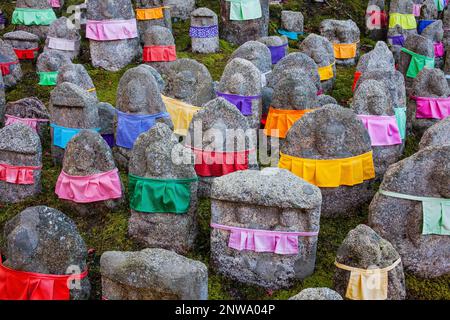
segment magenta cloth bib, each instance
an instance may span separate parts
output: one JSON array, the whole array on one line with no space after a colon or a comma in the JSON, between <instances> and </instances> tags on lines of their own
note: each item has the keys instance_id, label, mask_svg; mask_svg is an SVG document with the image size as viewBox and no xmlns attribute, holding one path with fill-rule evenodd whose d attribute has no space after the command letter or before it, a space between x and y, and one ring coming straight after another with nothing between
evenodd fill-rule
<instances>
[{"instance_id":1,"label":"magenta cloth bib","mask_svg":"<svg viewBox=\"0 0 450 320\"><path fill-rule=\"evenodd\" d=\"M396 116L386 116L364 115L358 115L358 118L361 120L368 131L371 139L372 146L386 146L402 144L401 134L399 129Z\"/></svg>"},{"instance_id":2,"label":"magenta cloth bib","mask_svg":"<svg viewBox=\"0 0 450 320\"><path fill-rule=\"evenodd\" d=\"M72 176L62 171L61 172L56 183L55 192L61 200L62 199L69 200L78 203L90 203L94 202L120 198L122 197L122 187L117 168L107 172L86 176Z\"/></svg>"},{"instance_id":3,"label":"magenta cloth bib","mask_svg":"<svg viewBox=\"0 0 450 320\"><path fill-rule=\"evenodd\" d=\"M445 49L443 43L441 42L436 42L438 43L434 43L435 57L438 58L443 57L445 53Z\"/></svg>"},{"instance_id":4,"label":"magenta cloth bib","mask_svg":"<svg viewBox=\"0 0 450 320\"><path fill-rule=\"evenodd\" d=\"M127 39L139 37L138 36L136 19L131 19L129 20L105 20L101 21L91 20L87 20L86 29L86 38L98 41L107 41Z\"/></svg>"},{"instance_id":5,"label":"magenta cloth bib","mask_svg":"<svg viewBox=\"0 0 450 320\"><path fill-rule=\"evenodd\" d=\"M257 252L267 252L285 255L295 255L299 253L298 242L298 237L301 236L306 237L313 236L317 236L319 232L293 232L273 231L250 229L235 227L221 225L212 223L211 228L230 231L230 236L228 246L236 250L241 251L245 250Z\"/></svg>"},{"instance_id":6,"label":"magenta cloth bib","mask_svg":"<svg viewBox=\"0 0 450 320\"><path fill-rule=\"evenodd\" d=\"M37 132L37 126L38 122L49 122L49 120L47 119L24 118L22 118L6 114L5 116L6 118L5 126L10 125L16 123L21 123L26 125L33 129L33 130Z\"/></svg>"},{"instance_id":7,"label":"magenta cloth bib","mask_svg":"<svg viewBox=\"0 0 450 320\"><path fill-rule=\"evenodd\" d=\"M444 119L450 115L450 97L444 98L440 98L418 97L412 97L412 99L416 101L416 119L437 119L441 120Z\"/></svg>"}]
</instances>

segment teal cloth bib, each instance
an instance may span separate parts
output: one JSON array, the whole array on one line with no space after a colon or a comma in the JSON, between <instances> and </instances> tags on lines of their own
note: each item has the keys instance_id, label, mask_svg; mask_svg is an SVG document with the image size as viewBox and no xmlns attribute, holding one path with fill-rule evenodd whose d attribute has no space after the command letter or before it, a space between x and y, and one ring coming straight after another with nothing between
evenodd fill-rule
<instances>
[{"instance_id":1,"label":"teal cloth bib","mask_svg":"<svg viewBox=\"0 0 450 320\"><path fill-rule=\"evenodd\" d=\"M230 2L230 20L241 21L257 19L262 17L262 11L261 7L260 0L225 0Z\"/></svg>"}]
</instances>

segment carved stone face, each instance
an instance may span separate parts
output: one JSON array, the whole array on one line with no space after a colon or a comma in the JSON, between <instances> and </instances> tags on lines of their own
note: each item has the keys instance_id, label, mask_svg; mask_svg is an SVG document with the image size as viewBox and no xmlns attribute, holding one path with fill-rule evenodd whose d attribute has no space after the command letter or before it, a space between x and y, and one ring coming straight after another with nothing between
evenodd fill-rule
<instances>
[{"instance_id":1,"label":"carved stone face","mask_svg":"<svg viewBox=\"0 0 450 320\"><path fill-rule=\"evenodd\" d=\"M167 151L162 148L164 147L155 144L145 150L146 168L146 174L149 175L163 176L168 174L171 170L171 166L166 164L172 163L171 155Z\"/></svg>"},{"instance_id":2,"label":"carved stone face","mask_svg":"<svg viewBox=\"0 0 450 320\"><path fill-rule=\"evenodd\" d=\"M317 130L317 150L323 155L332 156L338 154L345 142L346 134L345 126L339 122L334 121L330 121L327 126L323 126Z\"/></svg>"},{"instance_id":3,"label":"carved stone face","mask_svg":"<svg viewBox=\"0 0 450 320\"><path fill-rule=\"evenodd\" d=\"M379 115L383 114L384 110L385 110L387 105L388 105L388 98L386 94L382 92L376 91L371 91L373 92L368 92L368 94L366 98L367 103L366 101L367 108L370 114Z\"/></svg>"},{"instance_id":4,"label":"carved stone face","mask_svg":"<svg viewBox=\"0 0 450 320\"><path fill-rule=\"evenodd\" d=\"M174 79L174 94L176 98L181 100L189 98L195 95L195 88L197 84L197 81L194 74L190 71L182 71L177 74Z\"/></svg>"},{"instance_id":5,"label":"carved stone face","mask_svg":"<svg viewBox=\"0 0 450 320\"><path fill-rule=\"evenodd\" d=\"M245 91L245 78L243 74L239 73L235 73L230 79L229 83L228 81L228 86L227 88L231 94L240 94L240 93Z\"/></svg>"},{"instance_id":6,"label":"carved stone face","mask_svg":"<svg viewBox=\"0 0 450 320\"><path fill-rule=\"evenodd\" d=\"M208 26L215 25L214 17L204 16L192 16L191 20L191 24L194 26Z\"/></svg>"},{"instance_id":7,"label":"carved stone face","mask_svg":"<svg viewBox=\"0 0 450 320\"><path fill-rule=\"evenodd\" d=\"M145 110L146 103L147 101L147 91L145 87L140 86L138 81L134 81L132 80L127 86L126 92L128 92L128 101L127 106L129 111L137 113L142 112Z\"/></svg>"}]
</instances>

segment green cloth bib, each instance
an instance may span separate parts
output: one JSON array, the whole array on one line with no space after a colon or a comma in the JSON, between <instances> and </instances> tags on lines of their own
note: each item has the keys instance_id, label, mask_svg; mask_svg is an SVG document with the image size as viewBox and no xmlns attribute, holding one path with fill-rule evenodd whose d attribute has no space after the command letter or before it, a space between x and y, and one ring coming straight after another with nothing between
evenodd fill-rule
<instances>
[{"instance_id":1,"label":"green cloth bib","mask_svg":"<svg viewBox=\"0 0 450 320\"><path fill-rule=\"evenodd\" d=\"M38 84L42 86L55 86L57 83L58 72L56 71L54 72L38 72L38 73L40 80Z\"/></svg>"},{"instance_id":2,"label":"green cloth bib","mask_svg":"<svg viewBox=\"0 0 450 320\"><path fill-rule=\"evenodd\" d=\"M192 182L198 181L197 177L189 179L160 179L140 177L129 174L130 207L135 211L149 213L167 213L184 214L188 211L190 204L191 192L190 188Z\"/></svg>"},{"instance_id":3,"label":"green cloth bib","mask_svg":"<svg viewBox=\"0 0 450 320\"><path fill-rule=\"evenodd\" d=\"M260 0L225 0L230 2L230 20L241 21L257 19L262 17L262 11L261 7Z\"/></svg>"},{"instance_id":4,"label":"green cloth bib","mask_svg":"<svg viewBox=\"0 0 450 320\"><path fill-rule=\"evenodd\" d=\"M394 110L398 126L400 133L401 139L404 140L406 139L406 125L407 121L406 114L406 107L395 107Z\"/></svg>"},{"instance_id":5,"label":"green cloth bib","mask_svg":"<svg viewBox=\"0 0 450 320\"><path fill-rule=\"evenodd\" d=\"M423 197L414 196L392 192L389 191L379 190L380 194L391 197L409 200L422 202L423 212L423 225L422 234L425 235L435 234L438 235L450 235L450 199L439 198Z\"/></svg>"},{"instance_id":6,"label":"green cloth bib","mask_svg":"<svg viewBox=\"0 0 450 320\"><path fill-rule=\"evenodd\" d=\"M57 19L56 15L52 9L43 9L21 8L15 8L12 17L12 24L19 25L24 25L28 26L37 25L48 26Z\"/></svg>"},{"instance_id":7,"label":"green cloth bib","mask_svg":"<svg viewBox=\"0 0 450 320\"><path fill-rule=\"evenodd\" d=\"M440 12L444 10L444 0L435 0L435 3L437 7L439 13Z\"/></svg>"},{"instance_id":8,"label":"green cloth bib","mask_svg":"<svg viewBox=\"0 0 450 320\"><path fill-rule=\"evenodd\" d=\"M402 48L401 51L402 51L410 55L411 55L411 61L409 66L407 72L406 76L410 78L415 78L420 71L425 67L430 68L434 68L435 64L435 62L434 58L429 57L421 55L420 55L405 48Z\"/></svg>"}]
</instances>

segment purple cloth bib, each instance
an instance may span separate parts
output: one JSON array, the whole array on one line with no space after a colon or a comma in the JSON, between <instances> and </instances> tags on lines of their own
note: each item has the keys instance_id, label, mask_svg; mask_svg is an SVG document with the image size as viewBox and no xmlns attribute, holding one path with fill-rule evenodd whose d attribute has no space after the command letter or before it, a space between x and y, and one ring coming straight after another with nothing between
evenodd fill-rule
<instances>
[{"instance_id":1,"label":"purple cloth bib","mask_svg":"<svg viewBox=\"0 0 450 320\"><path fill-rule=\"evenodd\" d=\"M405 39L403 35L396 35L394 36L388 36L388 40L389 39L391 44L393 45L404 46Z\"/></svg>"},{"instance_id":2,"label":"purple cloth bib","mask_svg":"<svg viewBox=\"0 0 450 320\"><path fill-rule=\"evenodd\" d=\"M189 32L190 37L193 38L212 38L217 37L219 33L218 30L218 25L214 25L212 26L206 26L202 27L196 26L191 26Z\"/></svg>"},{"instance_id":3,"label":"purple cloth bib","mask_svg":"<svg viewBox=\"0 0 450 320\"><path fill-rule=\"evenodd\" d=\"M272 64L276 64L282 59L286 56L286 48L288 45L287 43L279 46L268 46L269 49L271 53L272 60Z\"/></svg>"},{"instance_id":4,"label":"purple cloth bib","mask_svg":"<svg viewBox=\"0 0 450 320\"><path fill-rule=\"evenodd\" d=\"M115 143L114 134L102 134L103 139L104 139L109 146L111 148L115 146Z\"/></svg>"},{"instance_id":5,"label":"purple cloth bib","mask_svg":"<svg viewBox=\"0 0 450 320\"><path fill-rule=\"evenodd\" d=\"M244 96L232 94L227 94L219 92L217 92L217 96L225 99L237 107L241 113L245 116L251 116L252 114L252 101L261 98L261 96Z\"/></svg>"}]
</instances>

